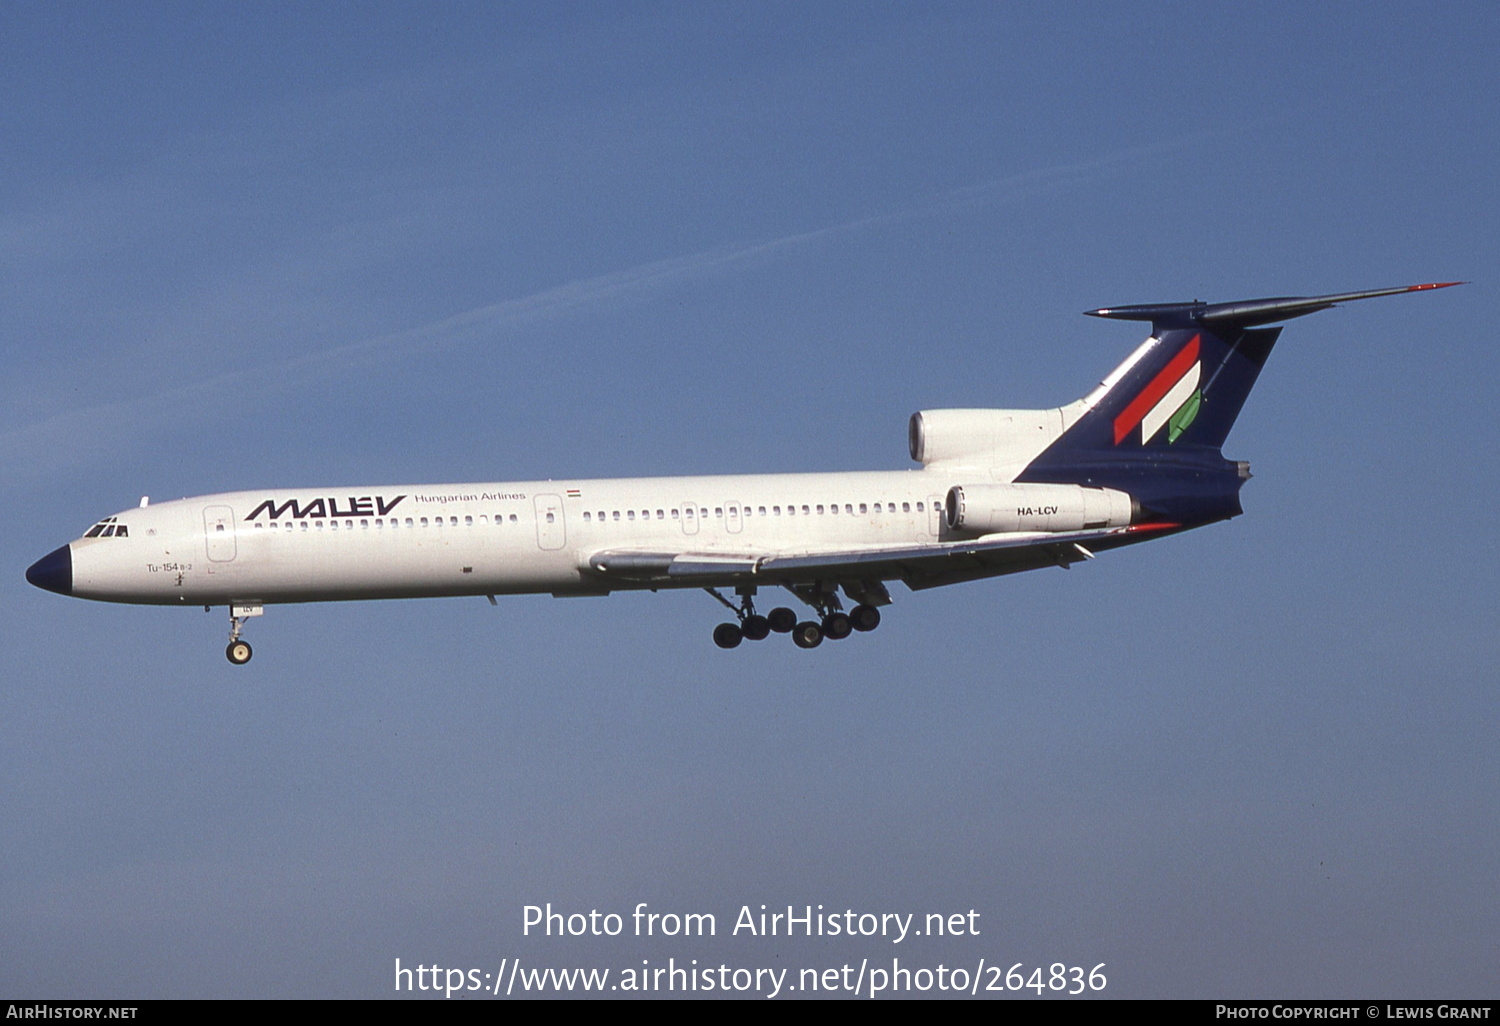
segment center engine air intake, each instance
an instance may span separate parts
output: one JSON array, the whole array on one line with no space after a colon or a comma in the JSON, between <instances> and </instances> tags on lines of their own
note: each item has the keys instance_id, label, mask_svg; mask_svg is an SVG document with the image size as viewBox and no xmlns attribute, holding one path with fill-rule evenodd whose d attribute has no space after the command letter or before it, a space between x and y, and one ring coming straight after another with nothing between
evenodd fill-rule
<instances>
[{"instance_id":1,"label":"center engine air intake","mask_svg":"<svg viewBox=\"0 0 1500 1026\"><path fill-rule=\"evenodd\" d=\"M1023 456L1028 460L1062 430L1060 410L959 409L921 410L911 416L908 429L909 450L913 460L926 465L945 462L974 461L989 464Z\"/></svg>"},{"instance_id":2,"label":"center engine air intake","mask_svg":"<svg viewBox=\"0 0 1500 1026\"><path fill-rule=\"evenodd\" d=\"M1138 507L1130 495L1113 489L1053 484L1019 484L997 485L952 486L947 494L945 505L946 524L950 529L976 535L1024 531L1058 532L1129 526Z\"/></svg>"}]
</instances>

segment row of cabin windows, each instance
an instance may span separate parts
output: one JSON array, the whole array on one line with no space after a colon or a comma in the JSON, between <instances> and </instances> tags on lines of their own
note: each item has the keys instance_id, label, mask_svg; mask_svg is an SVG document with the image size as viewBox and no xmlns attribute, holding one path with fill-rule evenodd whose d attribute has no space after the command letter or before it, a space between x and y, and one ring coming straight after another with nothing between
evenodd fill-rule
<instances>
[{"instance_id":1,"label":"row of cabin windows","mask_svg":"<svg viewBox=\"0 0 1500 1026\"><path fill-rule=\"evenodd\" d=\"M360 519L357 526L362 529L403 528L460 526L460 517L451 516L446 519L442 517L398 518L394 517L388 518ZM310 518L300 520L266 524L258 522L253 525L256 530L267 528L274 530L279 526L286 531L292 531L298 524L304 532L312 528L322 530L327 523L329 529L339 530L341 522L336 519ZM494 526L500 526L507 522L515 524L518 520L517 514L496 514L493 520ZM475 516L469 515L462 518L462 526L474 526L476 522ZM350 530L356 528L356 521L349 519L342 521L343 529ZM484 527L490 523L490 516L481 514L477 518L479 524Z\"/></svg>"},{"instance_id":2,"label":"row of cabin windows","mask_svg":"<svg viewBox=\"0 0 1500 1026\"><path fill-rule=\"evenodd\" d=\"M840 514L840 504L834 504L820 504L787 505L784 512L786 516L808 515ZM768 506L739 506L739 513L745 517L783 516L783 507L779 505ZM696 510L690 506L684 510L670 509L670 519L708 519L709 511L705 508ZM622 511L613 511L608 514L601 510L591 516L590 510L583 513L583 520L589 523L593 518L602 523L608 520L621 521ZM847 515L862 515L871 513L871 503L844 503L841 511ZM897 504L893 502L877 502L873 504L873 513L897 513ZM625 510L622 518L629 521L638 520L636 510ZM652 510L639 510L639 520L652 520ZM658 508L655 512L655 520L667 520L667 511ZM904 513L911 513L913 503L902 502L899 510ZM724 518L724 507L715 507L712 515L717 518ZM920 501L914 504L917 512L925 512L925 504Z\"/></svg>"}]
</instances>

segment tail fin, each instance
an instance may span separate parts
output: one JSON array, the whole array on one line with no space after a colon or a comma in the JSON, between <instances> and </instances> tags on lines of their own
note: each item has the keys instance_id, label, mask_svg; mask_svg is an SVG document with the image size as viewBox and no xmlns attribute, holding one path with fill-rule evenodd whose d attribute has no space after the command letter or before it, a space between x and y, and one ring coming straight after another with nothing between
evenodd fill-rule
<instances>
[{"instance_id":1,"label":"tail fin","mask_svg":"<svg viewBox=\"0 0 1500 1026\"><path fill-rule=\"evenodd\" d=\"M1264 299L1215 304L1199 303L1163 304L1106 308L1087 312L1091 317L1151 321L1154 344L1139 352L1113 376L1112 387L1089 398L1096 401L1083 420L1109 420L1108 446L1137 445L1157 448L1177 445L1219 448L1225 440L1282 329L1256 327L1327 309L1341 302L1450 287L1458 281L1313 297ZM1096 445L1102 440L1099 425L1080 422L1078 442Z\"/></svg>"},{"instance_id":2,"label":"tail fin","mask_svg":"<svg viewBox=\"0 0 1500 1026\"><path fill-rule=\"evenodd\" d=\"M1152 336L1088 397L1064 409L1077 419L1017 477L1018 481L1091 484L1128 491L1156 514L1187 522L1220 519L1240 513L1237 494L1245 474L1243 466L1224 460L1220 450L1283 329L1258 327L1330 308L1339 302L1448 287L1461 282L1443 282L1389 289L1300 298L1274 298L1215 304L1195 302L1106 308L1088 312L1091 316L1152 322Z\"/></svg>"},{"instance_id":3,"label":"tail fin","mask_svg":"<svg viewBox=\"0 0 1500 1026\"><path fill-rule=\"evenodd\" d=\"M1131 454L1143 448L1155 450L1220 449L1282 330L1273 328L1210 331L1200 328L1157 328L1151 339L1082 403L1081 416L1056 443L1067 448Z\"/></svg>"}]
</instances>

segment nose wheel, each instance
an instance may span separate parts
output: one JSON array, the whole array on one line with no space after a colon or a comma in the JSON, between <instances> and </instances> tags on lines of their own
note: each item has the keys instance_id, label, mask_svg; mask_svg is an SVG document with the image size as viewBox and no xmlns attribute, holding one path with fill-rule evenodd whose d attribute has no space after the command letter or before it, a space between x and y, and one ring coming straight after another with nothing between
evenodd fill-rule
<instances>
[{"instance_id":1,"label":"nose wheel","mask_svg":"<svg viewBox=\"0 0 1500 1026\"><path fill-rule=\"evenodd\" d=\"M237 665L243 665L249 662L253 654L253 650L249 643L242 640L230 641L226 649L226 656L230 663Z\"/></svg>"}]
</instances>

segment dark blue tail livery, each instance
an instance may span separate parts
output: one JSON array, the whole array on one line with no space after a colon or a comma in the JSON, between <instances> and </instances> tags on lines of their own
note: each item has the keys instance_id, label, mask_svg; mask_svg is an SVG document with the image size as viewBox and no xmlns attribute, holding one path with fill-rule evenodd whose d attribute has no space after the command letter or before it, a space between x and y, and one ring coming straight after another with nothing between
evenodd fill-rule
<instances>
[{"instance_id":1,"label":"dark blue tail livery","mask_svg":"<svg viewBox=\"0 0 1500 1026\"><path fill-rule=\"evenodd\" d=\"M1152 340L1113 376L1106 391L1090 397L1083 415L1017 477L1020 482L1093 485L1126 491L1139 501L1144 517L1191 526L1240 514L1238 491L1248 474L1244 465L1224 459L1220 450L1283 329L1256 327L1316 312L1345 301L1446 287L1461 283L1449 282L1316 297L1263 299L1220 304L1188 303L1119 307L1088 311L1092 316L1152 322Z\"/></svg>"}]
</instances>

